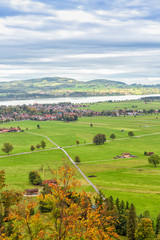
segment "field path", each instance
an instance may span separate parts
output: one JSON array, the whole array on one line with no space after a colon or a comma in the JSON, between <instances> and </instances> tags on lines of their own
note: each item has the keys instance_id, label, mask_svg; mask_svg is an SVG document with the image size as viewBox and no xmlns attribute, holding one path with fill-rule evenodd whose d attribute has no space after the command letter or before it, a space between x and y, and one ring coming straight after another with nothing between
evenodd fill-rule
<instances>
[{"instance_id":1,"label":"field path","mask_svg":"<svg viewBox=\"0 0 160 240\"><path fill-rule=\"evenodd\" d=\"M99 195L100 193L99 191L96 187L87 177L81 170L69 155L65 150L54 142L48 137L47 136L34 133L26 132L29 134L38 135L46 138L47 139L54 145L59 149L63 151L64 153L72 163L75 167L86 180L94 189Z\"/></svg>"}]
</instances>

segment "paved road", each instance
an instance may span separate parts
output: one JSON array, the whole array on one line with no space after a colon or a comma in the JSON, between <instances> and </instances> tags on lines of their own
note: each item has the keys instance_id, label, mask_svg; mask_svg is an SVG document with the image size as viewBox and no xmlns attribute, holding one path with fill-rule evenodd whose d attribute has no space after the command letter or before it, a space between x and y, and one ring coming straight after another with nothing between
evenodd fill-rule
<instances>
[{"instance_id":1,"label":"paved road","mask_svg":"<svg viewBox=\"0 0 160 240\"><path fill-rule=\"evenodd\" d=\"M77 165L65 150L54 142L48 137L43 135L33 133L27 132L29 134L38 135L46 138L47 139L54 145L59 149L63 151L65 154L75 167L86 180L94 189L99 195L100 193L99 191L96 187L87 177L80 169Z\"/></svg>"}]
</instances>

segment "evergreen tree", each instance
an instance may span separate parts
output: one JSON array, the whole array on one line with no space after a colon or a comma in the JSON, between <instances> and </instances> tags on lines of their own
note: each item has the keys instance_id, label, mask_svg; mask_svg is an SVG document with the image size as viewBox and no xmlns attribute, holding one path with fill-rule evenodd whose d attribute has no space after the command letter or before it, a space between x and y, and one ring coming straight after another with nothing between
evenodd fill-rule
<instances>
[{"instance_id":1,"label":"evergreen tree","mask_svg":"<svg viewBox=\"0 0 160 240\"><path fill-rule=\"evenodd\" d=\"M115 202L115 204L117 208L118 212L120 209L120 201L118 197Z\"/></svg>"},{"instance_id":2,"label":"evergreen tree","mask_svg":"<svg viewBox=\"0 0 160 240\"><path fill-rule=\"evenodd\" d=\"M150 218L150 212L147 210L146 210L143 215L144 218Z\"/></svg>"},{"instance_id":3,"label":"evergreen tree","mask_svg":"<svg viewBox=\"0 0 160 240\"><path fill-rule=\"evenodd\" d=\"M108 200L108 208L109 210L113 210L114 208L114 204L113 197L111 195Z\"/></svg>"},{"instance_id":4,"label":"evergreen tree","mask_svg":"<svg viewBox=\"0 0 160 240\"><path fill-rule=\"evenodd\" d=\"M124 214L120 214L118 217L118 221L117 221L115 226L116 228L116 232L120 235L126 236L127 230L127 216Z\"/></svg>"},{"instance_id":5,"label":"evergreen tree","mask_svg":"<svg viewBox=\"0 0 160 240\"><path fill-rule=\"evenodd\" d=\"M159 213L156 220L156 235L160 233L160 213Z\"/></svg>"},{"instance_id":6,"label":"evergreen tree","mask_svg":"<svg viewBox=\"0 0 160 240\"><path fill-rule=\"evenodd\" d=\"M124 201L122 199L120 206L120 210L119 211L122 215L124 213L125 207Z\"/></svg>"},{"instance_id":7,"label":"evergreen tree","mask_svg":"<svg viewBox=\"0 0 160 240\"><path fill-rule=\"evenodd\" d=\"M137 225L137 221L135 208L133 204L131 204L128 215L127 224L127 234L128 240L135 240L135 233Z\"/></svg>"},{"instance_id":8,"label":"evergreen tree","mask_svg":"<svg viewBox=\"0 0 160 240\"><path fill-rule=\"evenodd\" d=\"M129 202L127 200L125 209L128 210L129 210Z\"/></svg>"}]
</instances>

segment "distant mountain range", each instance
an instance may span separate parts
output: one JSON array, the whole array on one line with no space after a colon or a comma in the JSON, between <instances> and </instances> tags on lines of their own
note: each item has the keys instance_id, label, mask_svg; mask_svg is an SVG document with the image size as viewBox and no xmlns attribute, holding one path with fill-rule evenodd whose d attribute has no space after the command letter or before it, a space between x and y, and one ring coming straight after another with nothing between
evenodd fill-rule
<instances>
[{"instance_id":1,"label":"distant mountain range","mask_svg":"<svg viewBox=\"0 0 160 240\"><path fill-rule=\"evenodd\" d=\"M7 82L0 82L0 100L24 99L37 98L61 97L67 97L102 96L113 95L136 94L149 94L160 93L160 84L154 85L149 85L133 84L129 85L125 83L117 81L113 81L104 79L97 79L84 82L85 81L78 81L75 79L69 78L53 77L48 77L44 78L39 78L26 80L22 80Z\"/></svg>"}]
</instances>

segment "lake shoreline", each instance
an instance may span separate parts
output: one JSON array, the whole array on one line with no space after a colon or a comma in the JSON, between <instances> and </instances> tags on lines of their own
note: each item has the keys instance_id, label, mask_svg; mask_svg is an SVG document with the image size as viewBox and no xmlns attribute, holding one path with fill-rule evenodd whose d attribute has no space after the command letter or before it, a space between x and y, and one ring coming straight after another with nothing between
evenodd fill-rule
<instances>
[{"instance_id":1,"label":"lake shoreline","mask_svg":"<svg viewBox=\"0 0 160 240\"><path fill-rule=\"evenodd\" d=\"M160 97L160 94L148 94L146 95L122 95L106 96L102 96L84 97L66 97L46 98L32 99L14 100L0 101L0 106L9 106L24 105L43 104L56 104L64 102L69 102L75 104L88 103L92 103L110 101L125 101L134 100L138 100L145 97Z\"/></svg>"}]
</instances>

